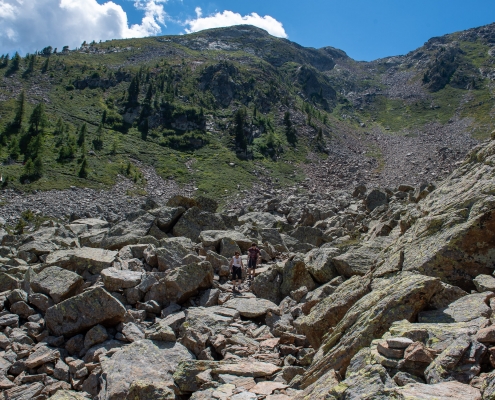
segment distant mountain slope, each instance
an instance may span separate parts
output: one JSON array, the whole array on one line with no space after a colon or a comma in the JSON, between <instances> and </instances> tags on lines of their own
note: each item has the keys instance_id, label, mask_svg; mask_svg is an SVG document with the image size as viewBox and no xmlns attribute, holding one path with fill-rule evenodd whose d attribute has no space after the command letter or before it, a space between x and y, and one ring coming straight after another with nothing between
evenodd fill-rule
<instances>
[{"instance_id":1,"label":"distant mountain slope","mask_svg":"<svg viewBox=\"0 0 495 400\"><path fill-rule=\"evenodd\" d=\"M180 184L193 183L200 192L220 196L230 196L254 184L261 190L297 182L308 188L346 187L361 182L390 185L405 181L413 183L445 175L476 141L487 136L493 127L495 63L495 29L492 25L431 39L422 47L406 55L365 62L354 61L342 51L331 47L319 49L306 48L287 40L273 37L261 29L249 26L214 29L187 35L110 41L83 45L77 50L62 49L55 54L48 48L36 55L0 60L0 121L3 186L25 189L66 188L72 186L109 187L119 174L129 177L145 190L145 179L138 165L152 165L162 177L174 179Z\"/></svg>"}]
</instances>

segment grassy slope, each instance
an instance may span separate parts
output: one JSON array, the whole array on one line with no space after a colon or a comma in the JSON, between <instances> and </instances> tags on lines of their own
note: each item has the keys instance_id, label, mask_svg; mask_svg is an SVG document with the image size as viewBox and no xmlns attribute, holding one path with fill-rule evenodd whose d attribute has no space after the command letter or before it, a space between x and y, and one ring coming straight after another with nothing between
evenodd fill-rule
<instances>
[{"instance_id":1,"label":"grassy slope","mask_svg":"<svg viewBox=\"0 0 495 400\"><path fill-rule=\"evenodd\" d=\"M359 130L359 121L366 121L368 125L376 124L395 132L436 121L444 124L455 115L474 118L474 137L484 138L493 122L493 98L488 80L480 80L475 90L468 91L447 86L422 101L407 101L377 96L373 102L361 109L356 109L340 95L337 102L327 113L317 102L310 105L299 97L301 88L291 80L299 64L290 63L278 68L251 54L238 50L193 50L166 38L148 38L112 41L96 45L96 49L118 48L119 52L100 54L72 53L51 56L48 71L41 72L46 57L37 57L34 72L26 75L27 60L22 60L20 70L4 79L0 87L0 98L9 99L0 103L0 132L4 130L15 113L15 98L24 88L28 99L24 126L36 102L45 101L49 121L43 148L44 176L32 184L22 184L19 179L23 172L22 158L15 164L2 167L2 174L11 178L10 186L23 189L60 189L72 186L106 187L114 183L117 174L125 172L127 163L135 159L154 166L162 177L173 177L181 184L194 182L200 192L216 196L230 195L239 186L246 188L269 177L283 185L304 179L297 167L315 147L314 137L317 129L322 128L326 138L336 134L331 127L344 123L352 130ZM180 137L182 132L166 130L161 127L155 129L143 140L137 126L128 126L124 133L106 125L103 140L103 148L88 158L90 174L87 180L79 178L81 148L73 160L62 163L58 161L58 150L53 132L58 117L68 124L71 135L76 135L81 123L89 125L85 148L90 149L103 112L122 114L129 80L123 81L108 89L67 90L77 81L97 74L104 78L121 70L133 76L141 69L149 70L155 89L161 76L168 76L177 88L177 95L173 97L173 105L204 110L207 120L216 122L216 130L202 133L209 143L201 148L180 150L161 145L170 135ZM234 78L243 95L225 108L216 104L211 92L198 90L198 83L205 68L226 59L238 70ZM258 124L260 118L270 121L271 128L254 141L251 148L256 159L249 161L240 160L233 151L232 120L234 111L240 107L246 107L250 123ZM477 42L461 42L463 61L479 68L490 64L487 46ZM296 148L287 142L282 121L283 113L287 108L300 117L294 126L300 134ZM354 82L361 91L369 87L382 87L381 74L386 73L387 67L378 65L374 73L369 73ZM285 57L299 57L302 50L287 45L285 41L274 40L270 58L278 51ZM269 136L279 144L278 162L262 152ZM256 99L270 103L264 114L253 117ZM10 138L6 138L0 151L0 158L7 159ZM170 98L170 94L156 91L152 99ZM334 88L344 84L342 78L333 76ZM147 83L141 86L140 101L145 97ZM370 148L369 156L376 157L379 150ZM304 115L311 114L311 127ZM412 80L422 79L419 71ZM1 69L0 74L7 74L7 69ZM190 168L185 165L191 159Z\"/></svg>"}]
</instances>

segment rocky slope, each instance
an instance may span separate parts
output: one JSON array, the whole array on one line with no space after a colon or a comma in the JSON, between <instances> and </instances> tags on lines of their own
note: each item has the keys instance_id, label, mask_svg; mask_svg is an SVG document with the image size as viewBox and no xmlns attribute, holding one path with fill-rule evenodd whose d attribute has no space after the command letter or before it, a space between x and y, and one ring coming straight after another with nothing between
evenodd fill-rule
<instances>
[{"instance_id":1,"label":"rocky slope","mask_svg":"<svg viewBox=\"0 0 495 400\"><path fill-rule=\"evenodd\" d=\"M5 400L20 399L265 399L269 400L304 399L432 399L486 400L495 398L495 327L492 323L495 303L495 137L472 150L460 166L437 186L425 184L415 187L403 184L391 191L358 186L351 192L339 190L304 195L273 193L229 214L217 212L218 203L206 197L187 198L176 194L164 204L148 203L118 223L94 218L81 218L61 223L47 221L40 227L26 227L23 234L13 235L2 229L0 253L0 394ZM262 263L253 282L244 281L240 292L232 291L227 263L235 250L244 253L253 241L260 244Z\"/></svg>"}]
</instances>

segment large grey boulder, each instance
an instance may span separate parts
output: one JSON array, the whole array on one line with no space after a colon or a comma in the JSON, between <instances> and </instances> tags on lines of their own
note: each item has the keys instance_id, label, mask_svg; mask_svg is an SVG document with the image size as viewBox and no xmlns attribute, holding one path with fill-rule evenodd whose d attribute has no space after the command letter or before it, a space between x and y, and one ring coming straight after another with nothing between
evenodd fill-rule
<instances>
[{"instance_id":1,"label":"large grey boulder","mask_svg":"<svg viewBox=\"0 0 495 400\"><path fill-rule=\"evenodd\" d=\"M252 282L251 288L253 292L257 297L269 300L279 305L283 297L282 296L281 289L283 278L282 274L275 268L269 267L267 270L260 273L256 276Z\"/></svg>"},{"instance_id":2,"label":"large grey boulder","mask_svg":"<svg viewBox=\"0 0 495 400\"><path fill-rule=\"evenodd\" d=\"M111 228L101 244L103 248L112 250L119 249L127 245L135 244L139 242L139 239L147 235L155 220L155 216L149 213L142 211L140 211L128 216L125 221L123 221Z\"/></svg>"},{"instance_id":3,"label":"large grey boulder","mask_svg":"<svg viewBox=\"0 0 495 400\"><path fill-rule=\"evenodd\" d=\"M299 287L306 286L308 291L312 291L316 286L307 268L303 258L297 254L292 260L288 260L285 264L283 270L283 279L282 284L280 289L281 293L284 297L288 295L294 290L298 289Z\"/></svg>"},{"instance_id":4,"label":"large grey boulder","mask_svg":"<svg viewBox=\"0 0 495 400\"><path fill-rule=\"evenodd\" d=\"M72 296L79 290L84 282L81 276L71 271L54 266L45 269L38 274L31 278L31 287L34 292L45 294L51 297L56 304Z\"/></svg>"},{"instance_id":5,"label":"large grey boulder","mask_svg":"<svg viewBox=\"0 0 495 400\"><path fill-rule=\"evenodd\" d=\"M304 262L309 273L317 283L322 284L329 282L338 275L338 273L333 261L333 258L339 255L340 251L336 248L317 248L312 250L305 255Z\"/></svg>"},{"instance_id":6,"label":"large grey boulder","mask_svg":"<svg viewBox=\"0 0 495 400\"><path fill-rule=\"evenodd\" d=\"M428 323L428 322L435 323L464 322L470 321L482 317L489 318L492 314L492 310L488 305L489 299L495 297L495 293L491 292L486 292L482 293L476 293L464 296L453 302L448 307L438 310L426 311L419 314L418 318L419 322Z\"/></svg>"},{"instance_id":7,"label":"large grey boulder","mask_svg":"<svg viewBox=\"0 0 495 400\"><path fill-rule=\"evenodd\" d=\"M101 271L101 276L105 287L108 291L112 292L137 286L141 282L143 274L142 272L127 270L122 270L111 267L113 268L108 268Z\"/></svg>"},{"instance_id":8,"label":"large grey boulder","mask_svg":"<svg viewBox=\"0 0 495 400\"><path fill-rule=\"evenodd\" d=\"M172 376L181 361L194 359L194 357L184 346L179 343L169 342L154 342L150 340L144 339L135 342L117 351L114 355L109 358L104 358L101 363L102 371L101 379L102 383L101 391L99 395L101 399L116 400L124 400L128 399L129 391L134 382L146 380L151 385L160 386L163 382L172 381Z\"/></svg>"},{"instance_id":9,"label":"large grey boulder","mask_svg":"<svg viewBox=\"0 0 495 400\"><path fill-rule=\"evenodd\" d=\"M365 200L365 204L368 211L372 211L376 208L380 206L388 204L388 197L386 192L381 190L375 189L371 191L370 191L366 197Z\"/></svg>"},{"instance_id":10,"label":"large grey boulder","mask_svg":"<svg viewBox=\"0 0 495 400\"><path fill-rule=\"evenodd\" d=\"M461 336L449 345L425 370L425 376L429 384L444 382L455 380L467 384L476 376L481 372L481 364L482 358L488 349L485 346L477 341L467 336Z\"/></svg>"},{"instance_id":11,"label":"large grey boulder","mask_svg":"<svg viewBox=\"0 0 495 400\"><path fill-rule=\"evenodd\" d=\"M253 240L247 237L243 233L236 231L232 231L208 230L206 231L202 231L199 236L199 239L205 247L213 247L218 248L222 240L225 239L235 242L239 247L243 251L247 251L253 242Z\"/></svg>"},{"instance_id":12,"label":"large grey boulder","mask_svg":"<svg viewBox=\"0 0 495 400\"><path fill-rule=\"evenodd\" d=\"M263 243L268 243L274 247L276 251L284 253L289 251L285 243L283 238L278 230L274 228L263 228L259 230L259 232Z\"/></svg>"},{"instance_id":13,"label":"large grey boulder","mask_svg":"<svg viewBox=\"0 0 495 400\"><path fill-rule=\"evenodd\" d=\"M185 207L168 207L166 206L148 211L148 213L152 215L156 218L155 225L162 231L166 233L170 232L180 217L185 211Z\"/></svg>"},{"instance_id":14,"label":"large grey boulder","mask_svg":"<svg viewBox=\"0 0 495 400\"><path fill-rule=\"evenodd\" d=\"M306 226L298 226L297 228L290 232L290 236L296 239L302 243L307 243L311 245L319 247L326 241L325 235L320 229Z\"/></svg>"},{"instance_id":15,"label":"large grey boulder","mask_svg":"<svg viewBox=\"0 0 495 400\"><path fill-rule=\"evenodd\" d=\"M60 250L48 255L45 265L50 266L57 266L82 275L86 270L92 274L99 274L103 269L111 267L118 252L104 249L83 247L81 248L66 250Z\"/></svg>"},{"instance_id":16,"label":"large grey boulder","mask_svg":"<svg viewBox=\"0 0 495 400\"><path fill-rule=\"evenodd\" d=\"M214 274L213 269L210 263L205 261L200 263L195 263L179 267L174 270L164 278L165 284L165 292L168 299L169 300L176 303L182 303L198 292L198 290L210 288L213 282L213 278Z\"/></svg>"},{"instance_id":17,"label":"large grey boulder","mask_svg":"<svg viewBox=\"0 0 495 400\"><path fill-rule=\"evenodd\" d=\"M197 242L200 233L205 230L225 230L226 226L220 214L203 211L197 207L192 207L186 211L175 225L172 232L174 236L183 236L188 238L195 242Z\"/></svg>"},{"instance_id":18,"label":"large grey boulder","mask_svg":"<svg viewBox=\"0 0 495 400\"><path fill-rule=\"evenodd\" d=\"M45 320L48 328L55 336L66 335L73 335L86 330L98 324L107 325L113 325L123 321L126 310L123 305L105 290L101 287L97 287L81 294L68 299L48 309L45 315Z\"/></svg>"},{"instance_id":19,"label":"large grey boulder","mask_svg":"<svg viewBox=\"0 0 495 400\"><path fill-rule=\"evenodd\" d=\"M257 227L262 228L272 228L276 227L277 223L278 223L284 220L282 218L278 218L271 214L266 212L251 212L243 215L238 219L240 223L244 224L249 223Z\"/></svg>"},{"instance_id":20,"label":"large grey boulder","mask_svg":"<svg viewBox=\"0 0 495 400\"><path fill-rule=\"evenodd\" d=\"M191 254L190 250L186 247L180 242L167 240L168 241L162 241L161 246L155 250L157 261L159 271L165 271L170 269L174 269L182 265L183 258L190 254Z\"/></svg>"},{"instance_id":21,"label":"large grey boulder","mask_svg":"<svg viewBox=\"0 0 495 400\"><path fill-rule=\"evenodd\" d=\"M338 274L349 277L356 275L364 275L369 272L377 259L381 249L372 246L364 245L351 247L346 253L337 256L332 259Z\"/></svg>"},{"instance_id":22,"label":"large grey boulder","mask_svg":"<svg viewBox=\"0 0 495 400\"><path fill-rule=\"evenodd\" d=\"M21 282L13 276L9 274L2 272L0 272L0 293L8 291L17 289L21 287Z\"/></svg>"},{"instance_id":23,"label":"large grey boulder","mask_svg":"<svg viewBox=\"0 0 495 400\"><path fill-rule=\"evenodd\" d=\"M273 311L276 313L280 313L278 306L269 300L256 298L251 298L239 297L228 300L223 306L229 308L237 310L241 316L248 318L254 318L259 317L265 315L269 311Z\"/></svg>"}]
</instances>

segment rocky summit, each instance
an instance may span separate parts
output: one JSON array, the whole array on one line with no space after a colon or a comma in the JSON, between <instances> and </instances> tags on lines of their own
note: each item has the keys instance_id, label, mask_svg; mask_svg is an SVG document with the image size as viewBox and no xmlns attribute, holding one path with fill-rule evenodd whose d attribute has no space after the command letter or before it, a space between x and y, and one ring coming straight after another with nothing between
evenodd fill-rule
<instances>
[{"instance_id":1,"label":"rocky summit","mask_svg":"<svg viewBox=\"0 0 495 400\"><path fill-rule=\"evenodd\" d=\"M159 202L149 200L117 223L88 217L26 225L22 234L0 231L0 386L2 399L105 400L290 400L363 400L376 399L415 400L494 400L495 394L495 137L476 146L445 180L415 185L405 182L390 190L359 185L354 190L266 195L263 200L246 198L246 207L224 214L212 198L175 196ZM233 252L240 251L245 265L252 241L259 245L261 262L253 280L246 279L234 290L228 265Z\"/></svg>"}]
</instances>

